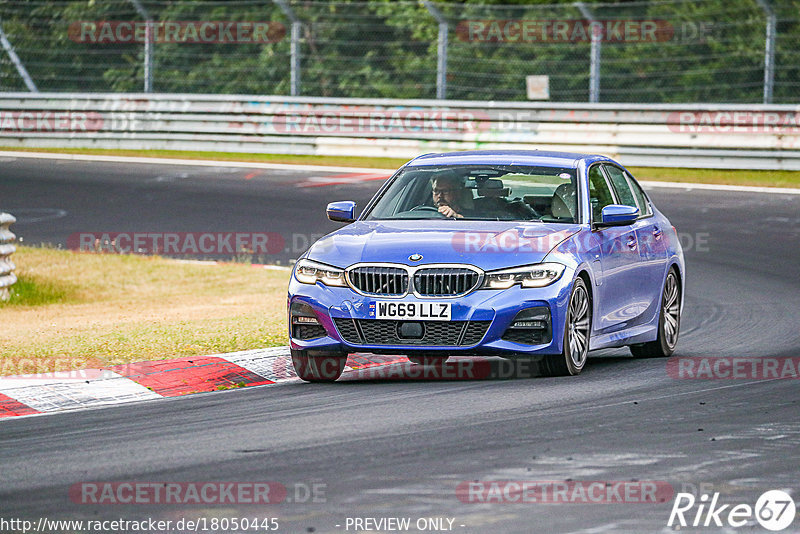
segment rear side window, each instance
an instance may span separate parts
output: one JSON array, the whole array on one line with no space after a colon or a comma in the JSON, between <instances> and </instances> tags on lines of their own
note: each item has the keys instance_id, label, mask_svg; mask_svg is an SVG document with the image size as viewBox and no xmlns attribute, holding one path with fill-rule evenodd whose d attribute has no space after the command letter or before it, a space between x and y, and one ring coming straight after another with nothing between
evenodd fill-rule
<instances>
[{"instance_id":1,"label":"rear side window","mask_svg":"<svg viewBox=\"0 0 800 534\"><path fill-rule=\"evenodd\" d=\"M622 170L617 167L610 165L604 165L604 168L608 175L618 196L620 203L624 205L638 208L642 211L641 207L637 204L627 179Z\"/></svg>"},{"instance_id":2,"label":"rear side window","mask_svg":"<svg viewBox=\"0 0 800 534\"><path fill-rule=\"evenodd\" d=\"M646 196L641 187L630 174L626 172L631 188L638 203L640 211L643 216L647 216L652 214L649 202Z\"/></svg>"}]
</instances>

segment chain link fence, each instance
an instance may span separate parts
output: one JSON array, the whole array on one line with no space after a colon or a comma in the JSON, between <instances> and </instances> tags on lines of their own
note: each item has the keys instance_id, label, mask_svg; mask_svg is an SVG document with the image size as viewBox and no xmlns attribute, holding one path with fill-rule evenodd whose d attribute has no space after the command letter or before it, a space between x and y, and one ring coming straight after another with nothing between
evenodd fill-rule
<instances>
[{"instance_id":1,"label":"chain link fence","mask_svg":"<svg viewBox=\"0 0 800 534\"><path fill-rule=\"evenodd\" d=\"M287 95L335 97L437 98L479 100L526 101L529 76L539 89L535 97L552 101L664 103L681 102L796 103L800 92L800 0L658 0L618 3L502 4L469 2L233 0L215 1L82 0L76 1L6 0L0 4L0 91L83 92L138 92Z\"/></svg>"}]
</instances>

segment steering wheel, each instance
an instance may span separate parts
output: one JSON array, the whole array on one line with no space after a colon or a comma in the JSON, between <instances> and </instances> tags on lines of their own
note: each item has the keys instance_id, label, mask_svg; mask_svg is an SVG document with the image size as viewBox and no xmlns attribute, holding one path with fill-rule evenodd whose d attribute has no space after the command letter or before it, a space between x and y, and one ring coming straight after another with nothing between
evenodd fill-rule
<instances>
[{"instance_id":1,"label":"steering wheel","mask_svg":"<svg viewBox=\"0 0 800 534\"><path fill-rule=\"evenodd\" d=\"M420 206L416 206L410 210L408 211L434 211L438 213L440 213L437 207L435 207L424 205L418 205Z\"/></svg>"},{"instance_id":2,"label":"steering wheel","mask_svg":"<svg viewBox=\"0 0 800 534\"><path fill-rule=\"evenodd\" d=\"M439 212L437 207L424 205L416 206L408 211L411 212L417 211L420 212L431 212L431 214L436 214L440 218L446 218L446 216L440 212Z\"/></svg>"},{"instance_id":3,"label":"steering wheel","mask_svg":"<svg viewBox=\"0 0 800 534\"><path fill-rule=\"evenodd\" d=\"M406 211L397 214L396 216L403 218L419 218L419 216L415 216L413 212L430 212L432 216L434 214L440 218L446 218L445 215L438 211L438 208L430 206L424 205L420 205L412 208Z\"/></svg>"}]
</instances>

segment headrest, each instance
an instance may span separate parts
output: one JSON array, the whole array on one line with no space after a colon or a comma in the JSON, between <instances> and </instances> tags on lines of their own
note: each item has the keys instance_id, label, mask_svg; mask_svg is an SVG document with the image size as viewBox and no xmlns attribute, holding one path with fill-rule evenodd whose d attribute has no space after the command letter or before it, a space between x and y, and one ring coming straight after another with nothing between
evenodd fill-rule
<instances>
[{"instance_id":1,"label":"headrest","mask_svg":"<svg viewBox=\"0 0 800 534\"><path fill-rule=\"evenodd\" d=\"M577 205L576 198L576 192L572 183L565 183L560 185L555 189L551 206L551 212L553 217L560 218L570 218L575 219L575 215L574 211Z\"/></svg>"},{"instance_id":2,"label":"headrest","mask_svg":"<svg viewBox=\"0 0 800 534\"><path fill-rule=\"evenodd\" d=\"M488 179L477 186L477 192L479 196L490 197L500 197L507 196L510 192L510 188L504 188L502 180L498 179Z\"/></svg>"}]
</instances>

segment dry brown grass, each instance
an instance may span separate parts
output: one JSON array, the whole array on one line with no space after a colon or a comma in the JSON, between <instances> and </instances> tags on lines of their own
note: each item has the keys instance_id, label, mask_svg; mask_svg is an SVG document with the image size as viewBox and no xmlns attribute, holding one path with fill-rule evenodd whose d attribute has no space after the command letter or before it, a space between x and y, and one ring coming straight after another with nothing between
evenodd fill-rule
<instances>
[{"instance_id":1,"label":"dry brown grass","mask_svg":"<svg viewBox=\"0 0 800 534\"><path fill-rule=\"evenodd\" d=\"M242 264L206 265L179 262L157 257L81 253L43 248L20 247L13 256L20 281L11 302L1 305L2 325L0 332L0 375L98 367L130 362L243 350L286 344L286 292L289 276L286 270L269 270Z\"/></svg>"}]
</instances>

